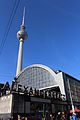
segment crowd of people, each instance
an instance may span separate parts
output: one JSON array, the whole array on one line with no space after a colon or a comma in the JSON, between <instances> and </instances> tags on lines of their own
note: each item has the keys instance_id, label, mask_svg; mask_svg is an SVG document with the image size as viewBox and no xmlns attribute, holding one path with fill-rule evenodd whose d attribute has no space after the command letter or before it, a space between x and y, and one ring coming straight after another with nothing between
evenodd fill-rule
<instances>
[{"instance_id":1,"label":"crowd of people","mask_svg":"<svg viewBox=\"0 0 80 120\"><path fill-rule=\"evenodd\" d=\"M50 114L50 119L47 119L47 118L44 120L80 120L80 113L74 113L70 114L69 112L59 112L56 114L52 114L54 115Z\"/></svg>"},{"instance_id":2,"label":"crowd of people","mask_svg":"<svg viewBox=\"0 0 80 120\"><path fill-rule=\"evenodd\" d=\"M22 117L18 116L18 120L80 120L80 113L76 114L76 113L69 114L71 113L65 112L56 112L58 113L50 114L48 113L44 115L43 114L41 115L35 116L37 115L33 116L30 116L30 115L26 117Z\"/></svg>"},{"instance_id":3,"label":"crowd of people","mask_svg":"<svg viewBox=\"0 0 80 120\"><path fill-rule=\"evenodd\" d=\"M50 119L51 120L80 120L79 116L76 115L76 113L70 114L66 112L67 113L63 112L59 112L55 115L56 114L52 115L49 116L51 116ZM47 118L46 120L48 120Z\"/></svg>"}]
</instances>

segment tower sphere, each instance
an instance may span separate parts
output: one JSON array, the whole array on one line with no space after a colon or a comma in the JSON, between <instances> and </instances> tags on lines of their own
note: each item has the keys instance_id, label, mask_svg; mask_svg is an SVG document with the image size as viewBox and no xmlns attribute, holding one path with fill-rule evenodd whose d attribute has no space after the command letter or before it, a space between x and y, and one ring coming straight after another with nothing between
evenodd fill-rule
<instances>
[{"instance_id":1,"label":"tower sphere","mask_svg":"<svg viewBox=\"0 0 80 120\"><path fill-rule=\"evenodd\" d=\"M19 40L22 39L24 40L28 38L28 35L26 31L25 30L25 26L21 26L20 32L19 30L17 33L17 37Z\"/></svg>"}]
</instances>

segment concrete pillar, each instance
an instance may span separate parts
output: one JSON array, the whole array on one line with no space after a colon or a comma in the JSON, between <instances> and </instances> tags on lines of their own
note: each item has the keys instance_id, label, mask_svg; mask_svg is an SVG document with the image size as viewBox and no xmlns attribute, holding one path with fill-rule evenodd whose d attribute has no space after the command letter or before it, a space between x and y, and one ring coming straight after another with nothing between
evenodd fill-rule
<instances>
[{"instance_id":1,"label":"concrete pillar","mask_svg":"<svg viewBox=\"0 0 80 120\"><path fill-rule=\"evenodd\" d=\"M20 39L20 43L19 48L18 57L17 68L16 75L17 77L20 73L22 69L22 60L23 56L22 58L23 54L23 46L24 40L22 39Z\"/></svg>"}]
</instances>

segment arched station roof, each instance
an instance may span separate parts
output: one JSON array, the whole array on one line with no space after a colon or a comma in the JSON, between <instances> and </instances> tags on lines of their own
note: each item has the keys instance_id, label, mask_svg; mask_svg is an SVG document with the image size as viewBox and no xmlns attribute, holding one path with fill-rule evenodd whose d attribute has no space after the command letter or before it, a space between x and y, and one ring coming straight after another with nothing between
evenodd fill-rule
<instances>
[{"instance_id":1,"label":"arched station roof","mask_svg":"<svg viewBox=\"0 0 80 120\"><path fill-rule=\"evenodd\" d=\"M48 67L44 65L40 64L35 64L31 65L22 70L23 71L19 74L18 78L18 82L23 85L26 86L28 86L39 89L39 88L46 87L53 85L57 85L55 78L56 74L55 71L54 71Z\"/></svg>"}]
</instances>

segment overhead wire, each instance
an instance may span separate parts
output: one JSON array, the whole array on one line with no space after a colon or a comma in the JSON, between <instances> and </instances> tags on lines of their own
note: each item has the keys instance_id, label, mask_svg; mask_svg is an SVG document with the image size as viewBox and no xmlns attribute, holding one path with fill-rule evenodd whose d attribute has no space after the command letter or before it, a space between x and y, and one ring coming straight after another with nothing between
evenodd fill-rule
<instances>
[{"instance_id":1,"label":"overhead wire","mask_svg":"<svg viewBox=\"0 0 80 120\"><path fill-rule=\"evenodd\" d=\"M12 11L10 15L9 19L5 32L2 40L0 46L0 54L1 54L7 39L8 34L10 30L11 25L14 17L19 5L20 1L20 0L15 1L17 0L15 0Z\"/></svg>"}]
</instances>

